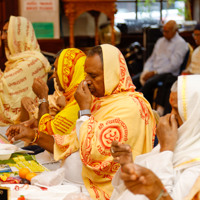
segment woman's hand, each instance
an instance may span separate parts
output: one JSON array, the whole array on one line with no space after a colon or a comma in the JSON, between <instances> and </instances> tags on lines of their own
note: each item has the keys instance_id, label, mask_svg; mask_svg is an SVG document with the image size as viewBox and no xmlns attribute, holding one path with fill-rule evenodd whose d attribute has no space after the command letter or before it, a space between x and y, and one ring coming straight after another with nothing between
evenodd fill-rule
<instances>
[{"instance_id":1,"label":"woman's hand","mask_svg":"<svg viewBox=\"0 0 200 200\"><path fill-rule=\"evenodd\" d=\"M35 112L38 106L38 105L32 98L28 97L23 97L21 101L21 105L23 110L24 108L27 112L32 114L32 116Z\"/></svg>"},{"instance_id":2,"label":"woman's hand","mask_svg":"<svg viewBox=\"0 0 200 200\"><path fill-rule=\"evenodd\" d=\"M128 190L129 190L134 194L141 194L147 196L150 200L154 200L157 198L164 187L162 183L158 177L150 170L141 166L132 163L128 163L130 164L127 164L122 167L121 178L126 186ZM171 199L169 195L166 195L169 197L165 199Z\"/></svg>"},{"instance_id":3,"label":"woman's hand","mask_svg":"<svg viewBox=\"0 0 200 200\"><path fill-rule=\"evenodd\" d=\"M14 141L21 140L25 142L30 143L34 140L35 136L35 130L32 129L23 125L24 124L17 124L19 125L14 125L10 126L7 130L6 135L7 136L9 141L11 142L9 143L13 143Z\"/></svg>"},{"instance_id":4,"label":"woman's hand","mask_svg":"<svg viewBox=\"0 0 200 200\"><path fill-rule=\"evenodd\" d=\"M91 93L89 89L86 81L82 81L79 85L74 95L75 98L80 108L80 110L90 109L92 101L92 97Z\"/></svg>"},{"instance_id":5,"label":"woman's hand","mask_svg":"<svg viewBox=\"0 0 200 200\"><path fill-rule=\"evenodd\" d=\"M66 101L65 96L59 96L56 100L56 105L60 107L60 111L61 110L66 106Z\"/></svg>"},{"instance_id":6,"label":"woman's hand","mask_svg":"<svg viewBox=\"0 0 200 200\"><path fill-rule=\"evenodd\" d=\"M132 155L131 147L127 144L123 144L117 141L113 141L111 147L111 149L110 150L115 162L121 163L120 164L122 167L124 164L131 163L133 162Z\"/></svg>"},{"instance_id":7,"label":"woman's hand","mask_svg":"<svg viewBox=\"0 0 200 200\"><path fill-rule=\"evenodd\" d=\"M160 145L160 152L165 151L174 151L178 137L178 124L174 114L168 114L163 117L160 118L159 121L157 128L157 134Z\"/></svg>"},{"instance_id":8,"label":"woman's hand","mask_svg":"<svg viewBox=\"0 0 200 200\"><path fill-rule=\"evenodd\" d=\"M32 88L33 92L36 94L39 99L44 99L42 98L48 99L48 93L49 89L46 83L40 78L35 78L33 83Z\"/></svg>"}]
</instances>

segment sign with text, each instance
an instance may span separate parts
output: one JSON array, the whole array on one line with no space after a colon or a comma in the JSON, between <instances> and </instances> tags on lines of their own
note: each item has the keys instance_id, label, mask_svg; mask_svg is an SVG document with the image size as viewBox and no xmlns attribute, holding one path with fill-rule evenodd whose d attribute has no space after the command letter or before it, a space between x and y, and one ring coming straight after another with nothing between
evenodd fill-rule
<instances>
[{"instance_id":1,"label":"sign with text","mask_svg":"<svg viewBox=\"0 0 200 200\"><path fill-rule=\"evenodd\" d=\"M25 17L31 21L35 26L37 33L36 33L38 37L36 38L56 38L56 39L60 38L60 17L59 4L59 0L19 0L19 13L20 15ZM43 33L45 32L44 27L48 29L51 33ZM53 29L53 34L52 32Z\"/></svg>"},{"instance_id":2,"label":"sign with text","mask_svg":"<svg viewBox=\"0 0 200 200\"><path fill-rule=\"evenodd\" d=\"M38 1L32 0L26 0L24 3L24 10L29 11L54 11L56 10L55 5L55 1L53 0L36 0Z\"/></svg>"}]
</instances>

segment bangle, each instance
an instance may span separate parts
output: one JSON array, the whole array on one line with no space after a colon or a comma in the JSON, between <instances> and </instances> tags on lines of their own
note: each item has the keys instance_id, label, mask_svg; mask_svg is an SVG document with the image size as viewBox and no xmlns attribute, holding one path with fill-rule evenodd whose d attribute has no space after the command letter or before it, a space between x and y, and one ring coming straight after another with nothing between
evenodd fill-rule
<instances>
[{"instance_id":1,"label":"bangle","mask_svg":"<svg viewBox=\"0 0 200 200\"><path fill-rule=\"evenodd\" d=\"M39 131L35 129L35 136L33 140L30 144L32 144L37 142L39 138Z\"/></svg>"},{"instance_id":2,"label":"bangle","mask_svg":"<svg viewBox=\"0 0 200 200\"><path fill-rule=\"evenodd\" d=\"M160 193L156 199L157 200L159 200L163 197L167 197L168 195L168 193L164 187L163 189L161 189Z\"/></svg>"}]
</instances>

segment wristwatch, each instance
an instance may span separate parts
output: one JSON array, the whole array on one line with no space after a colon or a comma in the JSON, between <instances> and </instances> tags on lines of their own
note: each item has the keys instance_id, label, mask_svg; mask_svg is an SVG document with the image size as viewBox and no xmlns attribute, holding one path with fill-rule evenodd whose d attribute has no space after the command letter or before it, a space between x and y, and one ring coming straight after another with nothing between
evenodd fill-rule
<instances>
[{"instance_id":1,"label":"wristwatch","mask_svg":"<svg viewBox=\"0 0 200 200\"><path fill-rule=\"evenodd\" d=\"M84 115L91 115L91 111L88 109L84 109L86 110L79 110L78 113L78 118L79 118Z\"/></svg>"},{"instance_id":2,"label":"wristwatch","mask_svg":"<svg viewBox=\"0 0 200 200\"><path fill-rule=\"evenodd\" d=\"M48 100L45 98L41 99L39 99L38 104L39 102L39 106L43 103L47 102L48 104Z\"/></svg>"}]
</instances>

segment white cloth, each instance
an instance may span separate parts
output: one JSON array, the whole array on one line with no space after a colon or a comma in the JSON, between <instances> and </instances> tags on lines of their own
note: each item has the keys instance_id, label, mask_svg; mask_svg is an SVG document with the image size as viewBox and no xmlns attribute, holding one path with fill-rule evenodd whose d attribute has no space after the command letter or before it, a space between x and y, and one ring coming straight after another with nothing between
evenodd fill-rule
<instances>
[{"instance_id":1,"label":"white cloth","mask_svg":"<svg viewBox=\"0 0 200 200\"><path fill-rule=\"evenodd\" d=\"M155 45L152 54L145 63L143 72L146 71L155 71L159 74L164 73L171 73L175 76L179 74L180 68L181 65L188 50L188 46L187 44L182 37L181 38L177 32L176 34L170 41L163 37L159 39L158 40Z\"/></svg>"},{"instance_id":2,"label":"white cloth","mask_svg":"<svg viewBox=\"0 0 200 200\"><path fill-rule=\"evenodd\" d=\"M193 74L200 74L200 46L198 47L194 50L191 58L191 62L187 69L187 71L188 71Z\"/></svg>"},{"instance_id":3,"label":"white cloth","mask_svg":"<svg viewBox=\"0 0 200 200\"><path fill-rule=\"evenodd\" d=\"M135 163L148 168L152 170L162 181L162 182L169 193L174 200L182 200L189 192L197 178L200 174L200 165L195 166L188 168L184 170L177 170L173 168L173 152L169 151L158 153L159 147L158 145L158 147L154 149L151 153L143 155L136 157ZM113 179L113 185L115 189L112 195L111 200L125 200L129 199L134 200L148 200L148 198L143 195L133 195L130 191L126 190L122 180L120 178L120 169Z\"/></svg>"},{"instance_id":4,"label":"white cloth","mask_svg":"<svg viewBox=\"0 0 200 200\"><path fill-rule=\"evenodd\" d=\"M31 185L25 186L21 184L4 184L4 187L9 187L11 192L10 199L12 200L16 200L20 195L24 195L25 199L34 200L66 200L66 197L71 193L80 193L80 187L75 186L70 184L53 186L49 187L45 187L48 189L46 190L42 189L39 187ZM19 188L19 190L15 190L16 186L20 187Z\"/></svg>"},{"instance_id":5,"label":"white cloth","mask_svg":"<svg viewBox=\"0 0 200 200\"><path fill-rule=\"evenodd\" d=\"M198 87L200 84L200 75L191 75L187 76L182 76L178 77L178 108L179 114L183 121L183 123L178 129L178 138L174 152L167 151L163 152L160 152L160 146L155 147L151 152L143 155L137 156L134 162L142 166L146 167L150 169L159 177L169 193L174 200L181 200L188 194L194 183L200 174L200 116L200 91ZM126 189L124 185L122 180L120 180L120 171L118 171L112 182L115 188L111 200L140 199L146 200L147 198L143 195L134 195Z\"/></svg>"}]
</instances>

